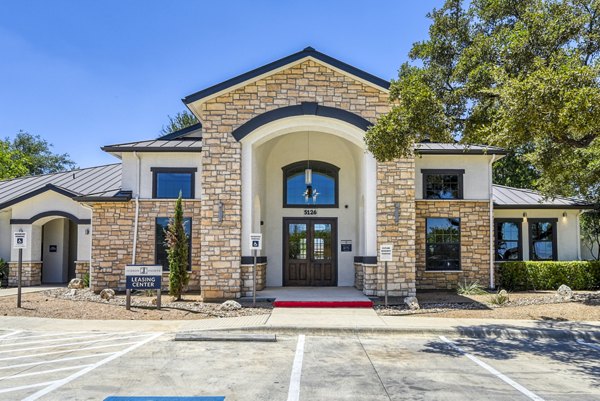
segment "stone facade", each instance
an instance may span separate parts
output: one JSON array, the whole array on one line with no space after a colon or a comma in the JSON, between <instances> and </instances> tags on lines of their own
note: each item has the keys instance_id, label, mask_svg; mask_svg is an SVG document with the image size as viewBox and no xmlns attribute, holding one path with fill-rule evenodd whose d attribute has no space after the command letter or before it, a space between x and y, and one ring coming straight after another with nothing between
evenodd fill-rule
<instances>
[{"instance_id":1,"label":"stone facade","mask_svg":"<svg viewBox=\"0 0 600 401\"><path fill-rule=\"evenodd\" d=\"M374 122L379 115L388 111L387 93L349 77L312 60L306 60L286 69L204 101L200 100L194 105L203 124L203 149L201 225L202 272L201 285L207 298L239 297L241 285L241 144L231 135L234 130L252 118L271 110L304 102L316 102L321 105L347 110ZM219 207L223 208L223 220L219 221Z\"/></svg>"},{"instance_id":2,"label":"stone facade","mask_svg":"<svg viewBox=\"0 0 600 401\"><path fill-rule=\"evenodd\" d=\"M354 266L355 271L354 282L354 286L356 289L363 290L364 286L364 265L361 263L356 263L355 261Z\"/></svg>"},{"instance_id":3,"label":"stone facade","mask_svg":"<svg viewBox=\"0 0 600 401\"><path fill-rule=\"evenodd\" d=\"M40 262L22 262L22 267L21 286L36 286L41 285L41 276L42 264L41 260ZM9 273L8 284L10 287L14 287L18 286L18 262L9 262Z\"/></svg>"},{"instance_id":4,"label":"stone facade","mask_svg":"<svg viewBox=\"0 0 600 401\"><path fill-rule=\"evenodd\" d=\"M241 265L242 283L242 289L241 287L242 296L252 296L253 284L253 264L249 265L243 264ZM266 273L267 263L257 263L256 278L257 283L256 288L257 291L262 291L266 286Z\"/></svg>"},{"instance_id":5,"label":"stone facade","mask_svg":"<svg viewBox=\"0 0 600 401\"><path fill-rule=\"evenodd\" d=\"M82 278L87 274L89 274L89 261L75 261L75 278Z\"/></svg>"},{"instance_id":6,"label":"stone facade","mask_svg":"<svg viewBox=\"0 0 600 401\"><path fill-rule=\"evenodd\" d=\"M383 244L392 244L394 261L388 263L388 290L390 295L399 296L412 296L416 295L415 280L415 167L414 159L400 159L392 162L378 163L377 174L377 235L378 247ZM379 261L378 266L365 266L364 273L364 288L363 292L367 295L384 296L384 263Z\"/></svg>"},{"instance_id":7,"label":"stone facade","mask_svg":"<svg viewBox=\"0 0 600 401\"><path fill-rule=\"evenodd\" d=\"M135 201L128 202L105 202L93 204L92 224L93 228L92 245L92 255L93 273L91 279L91 289L98 292L104 288L121 289L125 288L125 266L132 263L135 210ZM156 217L171 217L174 212L175 200L140 200L139 205L137 247L135 264L155 264L155 245ZM200 290L200 272L201 236L199 220L201 202L197 200L183 200L184 216L192 218L191 235L191 270L188 290Z\"/></svg>"},{"instance_id":8,"label":"stone facade","mask_svg":"<svg viewBox=\"0 0 600 401\"><path fill-rule=\"evenodd\" d=\"M434 200L416 201L416 245L417 249L416 258L416 281L418 289L455 289L458 283L469 283L477 281L482 286L489 286L490 240L489 224L490 220L488 201ZM460 218L460 233L461 247L460 251L461 263L461 271L444 272L436 271L426 271L426 217L447 217Z\"/></svg>"}]
</instances>

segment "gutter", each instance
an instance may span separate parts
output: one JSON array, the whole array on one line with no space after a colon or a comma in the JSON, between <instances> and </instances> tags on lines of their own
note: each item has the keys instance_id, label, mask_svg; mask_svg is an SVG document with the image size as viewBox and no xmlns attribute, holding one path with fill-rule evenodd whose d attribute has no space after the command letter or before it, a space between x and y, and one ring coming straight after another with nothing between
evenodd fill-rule
<instances>
[{"instance_id":1,"label":"gutter","mask_svg":"<svg viewBox=\"0 0 600 401\"><path fill-rule=\"evenodd\" d=\"M581 251L581 242L580 221L580 216L584 212L580 210L576 217L576 227L577 247L577 260L582 260Z\"/></svg>"},{"instance_id":2,"label":"gutter","mask_svg":"<svg viewBox=\"0 0 600 401\"><path fill-rule=\"evenodd\" d=\"M488 166L489 186L489 228L490 250L489 274L490 284L490 289L495 289L494 252L494 226L493 207L493 182L492 184L493 176L492 165L496 158L496 154L493 154Z\"/></svg>"},{"instance_id":3,"label":"gutter","mask_svg":"<svg viewBox=\"0 0 600 401\"><path fill-rule=\"evenodd\" d=\"M136 255L137 245L138 229L139 207L140 188L141 174L141 160L139 156L135 150L133 154L137 161L137 172L136 187L137 187L135 199L135 215L133 231L133 243L132 260L132 264L136 265Z\"/></svg>"}]
</instances>

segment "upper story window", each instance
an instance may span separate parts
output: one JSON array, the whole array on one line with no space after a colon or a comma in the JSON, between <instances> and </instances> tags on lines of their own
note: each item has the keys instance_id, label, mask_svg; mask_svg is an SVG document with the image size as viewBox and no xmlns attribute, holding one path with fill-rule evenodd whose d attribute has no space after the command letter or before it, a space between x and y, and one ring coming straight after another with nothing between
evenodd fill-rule
<instances>
[{"instance_id":1,"label":"upper story window","mask_svg":"<svg viewBox=\"0 0 600 401\"><path fill-rule=\"evenodd\" d=\"M339 168L327 162L312 161L304 161L291 164L282 168L283 172L283 203L284 207L327 207L334 208L338 207L339 181ZM306 169L311 169L308 174Z\"/></svg>"},{"instance_id":2,"label":"upper story window","mask_svg":"<svg viewBox=\"0 0 600 401\"><path fill-rule=\"evenodd\" d=\"M460 270L460 218L426 218L426 270Z\"/></svg>"},{"instance_id":3,"label":"upper story window","mask_svg":"<svg viewBox=\"0 0 600 401\"><path fill-rule=\"evenodd\" d=\"M522 260L522 250L521 219L495 219L495 259L498 261Z\"/></svg>"},{"instance_id":4,"label":"upper story window","mask_svg":"<svg viewBox=\"0 0 600 401\"><path fill-rule=\"evenodd\" d=\"M530 218L528 221L529 229L529 238L530 260L557 260L557 219L547 218L549 219L534 219Z\"/></svg>"},{"instance_id":5,"label":"upper story window","mask_svg":"<svg viewBox=\"0 0 600 401\"><path fill-rule=\"evenodd\" d=\"M182 198L187 199L195 198L195 174L197 170L196 168L151 168L153 175L153 198L178 198L181 191Z\"/></svg>"},{"instance_id":6,"label":"upper story window","mask_svg":"<svg viewBox=\"0 0 600 401\"><path fill-rule=\"evenodd\" d=\"M463 199L463 180L464 170L452 169L422 169L421 171L423 175L423 199Z\"/></svg>"}]
</instances>

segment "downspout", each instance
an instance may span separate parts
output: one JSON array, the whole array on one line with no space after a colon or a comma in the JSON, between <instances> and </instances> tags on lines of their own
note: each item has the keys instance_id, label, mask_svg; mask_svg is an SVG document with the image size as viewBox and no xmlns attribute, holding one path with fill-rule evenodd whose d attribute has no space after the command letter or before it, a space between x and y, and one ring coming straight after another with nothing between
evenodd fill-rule
<instances>
[{"instance_id":1,"label":"downspout","mask_svg":"<svg viewBox=\"0 0 600 401\"><path fill-rule=\"evenodd\" d=\"M577 215L576 217L576 221L577 251L577 260L582 260L581 253L581 242L580 221L580 216L584 212L580 210Z\"/></svg>"},{"instance_id":2,"label":"downspout","mask_svg":"<svg viewBox=\"0 0 600 401\"><path fill-rule=\"evenodd\" d=\"M140 187L141 176L140 178L141 172L141 160L138 154L134 150L133 154L137 161L137 169L136 188L137 186L135 201L135 215L134 222L133 241L132 264L135 265L136 263L137 238L138 234L138 228L139 206Z\"/></svg>"},{"instance_id":3,"label":"downspout","mask_svg":"<svg viewBox=\"0 0 600 401\"><path fill-rule=\"evenodd\" d=\"M495 275L494 268L495 270L494 259L494 229L493 206L493 174L492 165L496 158L494 153L489 163L488 176L489 174L489 231L490 247L489 252L490 258L489 267L490 289L495 289Z\"/></svg>"},{"instance_id":4,"label":"downspout","mask_svg":"<svg viewBox=\"0 0 600 401\"><path fill-rule=\"evenodd\" d=\"M92 252L93 248L92 244L93 234L93 209L90 205L83 203L81 203L82 207L86 208L86 209L90 210L91 215L90 216L90 228L89 255L89 273L88 271L89 279L89 284L91 289L92 279Z\"/></svg>"}]
</instances>

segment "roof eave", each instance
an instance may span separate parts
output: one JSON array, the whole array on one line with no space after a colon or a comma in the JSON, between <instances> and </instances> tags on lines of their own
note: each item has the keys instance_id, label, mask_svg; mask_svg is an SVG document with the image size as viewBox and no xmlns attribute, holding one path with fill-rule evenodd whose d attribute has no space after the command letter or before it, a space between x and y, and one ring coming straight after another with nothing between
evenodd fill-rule
<instances>
[{"instance_id":1,"label":"roof eave","mask_svg":"<svg viewBox=\"0 0 600 401\"><path fill-rule=\"evenodd\" d=\"M575 205L561 205L539 204L522 204L506 205L498 204L494 202L494 209L576 209L580 210L593 209L597 206L593 205L587 204Z\"/></svg>"},{"instance_id":2,"label":"roof eave","mask_svg":"<svg viewBox=\"0 0 600 401\"><path fill-rule=\"evenodd\" d=\"M197 153L202 151L202 148L192 148L170 147L156 147L152 148L144 147L146 148L136 147L119 147L105 146L100 149L109 153L115 154L122 152L168 152L191 153Z\"/></svg>"},{"instance_id":3,"label":"roof eave","mask_svg":"<svg viewBox=\"0 0 600 401\"><path fill-rule=\"evenodd\" d=\"M307 47L301 51L277 60L242 74L234 77L205 89L194 93L183 98L182 102L188 106L192 103L210 97L247 82L254 80L286 67L307 58L312 58L355 77L362 81L377 87L387 92L390 86L390 82L329 56L317 51L311 47Z\"/></svg>"}]
</instances>

